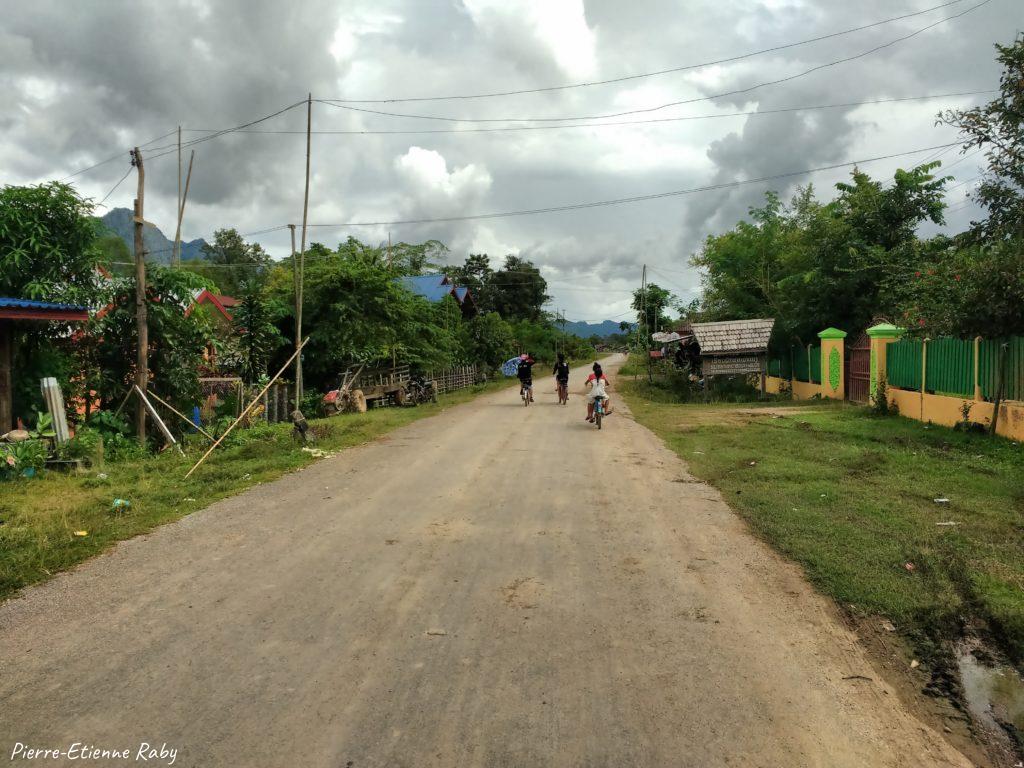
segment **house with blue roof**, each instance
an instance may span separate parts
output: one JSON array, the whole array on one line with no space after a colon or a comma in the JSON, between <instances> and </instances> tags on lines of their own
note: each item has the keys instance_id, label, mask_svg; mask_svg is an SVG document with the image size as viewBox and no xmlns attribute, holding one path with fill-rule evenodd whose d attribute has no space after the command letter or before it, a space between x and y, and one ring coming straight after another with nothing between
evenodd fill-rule
<instances>
[{"instance_id":1,"label":"house with blue roof","mask_svg":"<svg viewBox=\"0 0 1024 768\"><path fill-rule=\"evenodd\" d=\"M411 292L428 300L433 303L441 302L446 296L452 296L461 308L463 317L473 317L478 311L472 295L467 287L455 285L448 276L442 273L404 276L395 279L402 285Z\"/></svg>"}]
</instances>

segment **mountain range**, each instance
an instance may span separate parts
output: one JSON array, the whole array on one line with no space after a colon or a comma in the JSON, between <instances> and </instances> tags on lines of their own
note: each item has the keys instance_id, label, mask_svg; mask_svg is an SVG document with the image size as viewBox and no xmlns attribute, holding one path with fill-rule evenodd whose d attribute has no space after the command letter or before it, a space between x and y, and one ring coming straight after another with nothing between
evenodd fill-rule
<instances>
[{"instance_id":1,"label":"mountain range","mask_svg":"<svg viewBox=\"0 0 1024 768\"><path fill-rule=\"evenodd\" d=\"M160 263L170 263L173 249L173 241L165 236L159 228L154 225L146 223L143 230L143 241L150 260ZM133 212L126 208L114 208L105 215L100 220L109 230L124 240L131 252L134 248L134 235ZM207 244L204 239L198 238L181 244L181 261L206 259L203 247Z\"/></svg>"},{"instance_id":2,"label":"mountain range","mask_svg":"<svg viewBox=\"0 0 1024 768\"><path fill-rule=\"evenodd\" d=\"M611 320L606 320L599 323L590 323L583 321L571 321L565 323L564 328L566 332L585 339L595 335L603 338L613 334L618 334L622 333L619 323ZM631 323L630 328L636 327Z\"/></svg>"}]
</instances>

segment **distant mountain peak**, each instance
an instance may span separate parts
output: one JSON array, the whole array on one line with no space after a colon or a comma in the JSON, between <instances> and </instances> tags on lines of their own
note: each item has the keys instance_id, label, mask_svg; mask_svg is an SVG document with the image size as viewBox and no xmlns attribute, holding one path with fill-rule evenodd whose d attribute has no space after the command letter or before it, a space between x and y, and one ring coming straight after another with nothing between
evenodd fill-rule
<instances>
[{"instance_id":1,"label":"distant mountain peak","mask_svg":"<svg viewBox=\"0 0 1024 768\"><path fill-rule=\"evenodd\" d=\"M150 261L167 264L171 261L173 249L173 240L167 238L159 228L151 224L145 224L143 231L143 241ZM114 208L99 219L107 228L122 239L127 245L130 251L134 249L134 215L132 210L125 208ZM182 261L206 259L204 248L206 242L202 237L181 244L181 257Z\"/></svg>"},{"instance_id":2,"label":"distant mountain peak","mask_svg":"<svg viewBox=\"0 0 1024 768\"><path fill-rule=\"evenodd\" d=\"M594 336L602 337L606 337L612 334L622 333L619 322L608 320L597 323L590 323L583 321L569 321L564 324L564 328L566 332L584 339Z\"/></svg>"}]
</instances>

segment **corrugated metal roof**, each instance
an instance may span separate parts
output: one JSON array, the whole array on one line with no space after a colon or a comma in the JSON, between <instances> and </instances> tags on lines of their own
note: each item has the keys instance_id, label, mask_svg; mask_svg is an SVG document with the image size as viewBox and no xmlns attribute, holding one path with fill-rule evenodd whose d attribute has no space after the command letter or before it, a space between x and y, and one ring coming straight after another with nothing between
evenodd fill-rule
<instances>
[{"instance_id":1,"label":"corrugated metal roof","mask_svg":"<svg viewBox=\"0 0 1024 768\"><path fill-rule=\"evenodd\" d=\"M0 307L9 307L23 309L55 310L72 311L85 311L88 307L77 305L48 302L16 298L10 298L0 297Z\"/></svg>"},{"instance_id":2,"label":"corrugated metal roof","mask_svg":"<svg viewBox=\"0 0 1024 768\"><path fill-rule=\"evenodd\" d=\"M431 274L427 275L405 276L396 279L400 283L412 292L432 302L442 301L452 290L452 286L446 283L447 279L444 274Z\"/></svg>"},{"instance_id":3,"label":"corrugated metal roof","mask_svg":"<svg viewBox=\"0 0 1024 768\"><path fill-rule=\"evenodd\" d=\"M699 344L702 354L729 353L736 353L748 351L762 351L766 349L774 326L775 318L703 323L692 323L691 329Z\"/></svg>"}]
</instances>

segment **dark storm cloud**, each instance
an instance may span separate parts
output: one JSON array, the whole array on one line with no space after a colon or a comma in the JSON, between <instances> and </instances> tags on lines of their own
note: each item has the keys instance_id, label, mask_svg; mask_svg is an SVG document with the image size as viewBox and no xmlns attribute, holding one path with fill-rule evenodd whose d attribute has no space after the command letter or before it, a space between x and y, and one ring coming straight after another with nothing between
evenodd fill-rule
<instances>
[{"instance_id":1,"label":"dark storm cloud","mask_svg":"<svg viewBox=\"0 0 1024 768\"><path fill-rule=\"evenodd\" d=\"M126 149L183 125L188 129L223 129L275 111L306 96L364 98L509 90L613 77L726 56L818 35L927 7L936 0L900 1L724 0L712 3L551 0L451 0L283 4L266 0L112 0L89 3L39 0L9 4L0 34L0 164L6 184L57 178L121 152L121 159L74 178L83 193L100 199L128 169ZM951 134L932 125L939 102L612 128L427 136L315 135L310 221L337 223L513 210L658 192L761 176L942 142ZM594 319L625 312L642 263L660 266L678 294L691 291L699 277L685 272L687 259L706 234L730 226L764 195L765 184L716 193L545 216L410 226L314 229L309 238L334 245L350 233L372 242L435 237L451 245L456 262L471 250L485 250L496 260L517 251L542 265L557 301L573 316ZM781 85L645 115L663 117L949 92L996 85L992 42L1009 40L1024 21L1024 8L1013 0L994 0L973 13L867 57ZM478 117L601 114L719 93L806 69L897 37L968 6L964 4L852 35L719 67L598 87L495 99L383 105L387 111ZM304 147L303 135L245 133L199 143L185 231L189 239L229 225L247 231L300 220ZM155 157L175 140L170 136L147 147L147 218L172 230L177 182L176 154ZM317 104L313 112L316 129L425 129L451 124L357 113ZM302 131L304 106L259 125L259 129ZM824 197L838 173L775 184L784 195L811 179ZM108 203L130 207L135 179L129 177ZM278 256L287 248L287 233L274 233L261 239ZM959 179L976 175L973 162L955 168ZM955 224L971 217L969 206L949 216Z\"/></svg>"}]
</instances>

